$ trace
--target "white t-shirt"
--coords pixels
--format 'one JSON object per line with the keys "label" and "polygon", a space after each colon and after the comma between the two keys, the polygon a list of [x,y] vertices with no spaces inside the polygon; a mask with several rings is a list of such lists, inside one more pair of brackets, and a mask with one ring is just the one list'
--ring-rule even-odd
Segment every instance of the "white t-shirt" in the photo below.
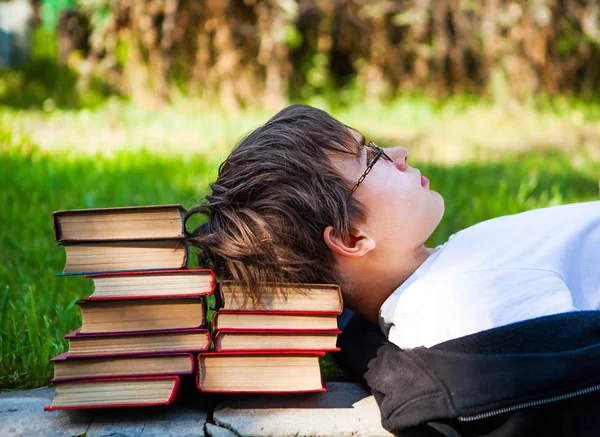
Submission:
{"label": "white t-shirt", "polygon": [[441,246],[385,301],[380,310],[380,325],[389,340],[401,348],[428,347],[452,339],[500,326],[537,317],[572,311],[600,309],[600,201],[596,201],[539,209],[485,221],[457,233]]}

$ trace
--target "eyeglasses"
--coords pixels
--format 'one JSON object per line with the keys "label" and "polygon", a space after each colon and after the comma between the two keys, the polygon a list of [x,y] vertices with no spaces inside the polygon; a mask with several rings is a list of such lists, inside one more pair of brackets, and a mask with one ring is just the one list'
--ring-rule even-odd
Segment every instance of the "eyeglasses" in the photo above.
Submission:
{"label": "eyeglasses", "polygon": [[365,144],[366,150],[367,167],[365,171],[350,191],[351,196],[363,181],[370,172],[377,161],[382,157],[390,162],[394,162],[392,158],[391,158],[385,153],[384,149],[376,145],[374,142],[370,141],[369,143]]}

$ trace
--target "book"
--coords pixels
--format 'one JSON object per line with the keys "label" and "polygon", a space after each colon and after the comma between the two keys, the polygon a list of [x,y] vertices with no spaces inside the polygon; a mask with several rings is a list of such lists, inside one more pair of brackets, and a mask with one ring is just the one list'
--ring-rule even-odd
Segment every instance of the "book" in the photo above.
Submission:
{"label": "book", "polygon": [[181,329],[204,327],[206,320],[206,311],[204,299],[200,298],[175,298],[171,299],[163,298],[116,300],[81,300],[77,302],[81,312],[83,322],[80,330],[81,334],[90,333],[99,333],[149,331]]}
{"label": "book", "polygon": [[168,405],[175,399],[180,385],[180,376],[152,376],[140,378],[116,378],[89,380],[81,380],[69,382],[63,382],[55,384],[55,394],[51,405],[43,408],[47,411],[77,409],[117,407],[149,406]]}
{"label": "book", "polygon": [[54,377],[51,382],[62,382],[81,379],[87,380],[92,379],[118,377],[131,377],[190,374],[194,372],[195,358],[191,353],[181,353],[168,355],[113,356],[98,358],[71,358],[68,353],[63,353],[49,360],[54,364]]}
{"label": "book", "polygon": [[196,328],[168,331],[152,331],[133,333],[81,334],[79,329],[65,336],[69,343],[68,357],[94,357],[149,354],[168,354],[180,352],[199,352],[207,350],[210,346],[211,340],[209,330]]}
{"label": "book", "polygon": [[319,358],[325,354],[323,351],[306,351],[289,350],[285,351],[256,351],[252,352],[242,351],[202,353],[198,355],[197,378],[196,383],[199,390],[205,392],[241,393],[282,393],[315,392],[325,391],[325,386],[320,374]]}
{"label": "book", "polygon": [[180,269],[178,270],[140,271],[132,272],[118,272],[86,275],[85,277],[92,279],[94,286],[94,291],[86,300],[98,300],[170,297],[192,297],[212,294],[215,287],[215,275],[211,269]]}
{"label": "book", "polygon": [[185,237],[184,220],[185,209],[180,205],[173,204],[169,205],[140,206],[109,208],[99,208],[57,211],[53,213],[54,236],[57,242],[129,240],[179,239]]}
{"label": "book", "polygon": [[74,274],[97,273],[112,271],[126,271],[172,269],[177,269],[185,267],[187,262],[187,246],[183,240],[164,240],[160,241],[141,241],[86,243],[67,243],[63,244],[66,255],[66,261],[63,274]]}
{"label": "book", "polygon": [[217,296],[220,300],[220,306],[226,310],[253,310],[286,311],[327,312],[341,313],[343,306],[342,296],[339,286],[331,284],[300,284],[282,283],[266,285],[260,304],[254,305],[248,297],[247,292],[244,286],[234,281],[220,281]]}
{"label": "book", "polygon": [[288,329],[292,330],[299,329],[328,330],[337,329],[337,317],[340,313],[334,312],[326,313],[282,311],[243,311],[219,310],[214,315],[212,322],[215,329],[235,329],[239,330],[246,329]]}
{"label": "book", "polygon": [[309,350],[340,351],[336,346],[337,336],[341,331],[337,329],[329,331],[297,330],[218,330],[215,337],[215,351],[221,351],[244,350]]}

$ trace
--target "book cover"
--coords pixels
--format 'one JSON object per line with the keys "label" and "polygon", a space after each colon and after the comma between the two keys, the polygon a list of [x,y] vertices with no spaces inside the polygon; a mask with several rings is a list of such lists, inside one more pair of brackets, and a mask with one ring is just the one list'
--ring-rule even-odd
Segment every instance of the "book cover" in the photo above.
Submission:
{"label": "book cover", "polygon": [[[320,324],[328,327],[322,328],[309,328],[316,330],[324,330],[337,329],[337,318],[341,312],[326,312],[304,311],[280,311],[258,310],[232,310],[220,309],[214,314],[212,322],[215,329],[233,329],[228,327],[222,328],[218,325],[222,315],[226,317],[230,316],[235,317],[251,317],[254,319],[264,318],[267,323],[268,319],[274,317],[278,318],[283,317],[292,321],[296,319],[305,317],[322,321]],[[237,323],[234,329],[242,330],[247,329],[255,330],[256,329],[278,329],[273,327],[263,328],[254,327],[250,328],[239,327],[243,323]],[[295,328],[280,328],[283,329],[299,329],[291,323]],[[260,322],[255,322],[254,325],[260,325]],[[328,319],[331,323],[325,323]]]}
{"label": "book cover", "polygon": [[[339,352],[339,348],[335,346],[337,337],[342,331],[338,329],[324,330],[298,329],[294,330],[284,329],[219,329],[214,337],[215,351],[219,352],[235,350],[222,345],[222,339],[228,334],[232,334],[236,336],[261,337],[265,338],[265,343],[271,345],[257,347],[256,350],[269,350],[275,351],[292,349],[297,350],[320,350],[328,352]],[[330,347],[312,346],[303,347],[299,344],[303,341],[296,337],[308,337],[310,345],[313,343],[309,339],[313,338],[317,341],[323,341],[323,339],[332,344]],[[255,350],[252,348],[248,347],[240,350]]]}
{"label": "book cover", "polygon": [[284,283],[270,283],[265,285],[265,292],[262,300],[259,305],[254,305],[248,297],[244,286],[234,281],[223,280],[219,282],[215,295],[218,307],[226,310],[285,311],[330,312],[341,314],[343,307],[342,295],[339,286],[334,284]]}
{"label": "book cover", "polygon": [[64,248],[66,256],[65,266],[62,273],[57,273],[55,276],[86,275],[109,273],[132,273],[140,271],[161,271],[185,269],[187,265],[189,253],[189,248],[186,240],[150,240],[146,241],[133,240],[129,241],[113,241],[107,242],[99,241],[64,243],[59,244]]}
{"label": "book cover", "polygon": [[[93,280],[96,288],[92,294],[84,300],[91,301],[131,299],[166,298],[183,298],[210,295],[214,292],[216,285],[216,278],[212,269],[203,268],[146,270],[123,272],[111,272],[86,274],[84,278]],[[172,292],[166,295],[166,282],[171,278],[180,278],[187,276],[195,276],[206,277],[208,281],[206,285],[195,288],[186,287],[179,295]],[[112,294],[106,291],[100,296],[94,296],[101,287],[102,282],[112,281],[105,288],[112,288]],[[148,289],[150,284],[160,289],[150,295]],[[169,289],[176,289],[177,285],[172,285]],[[133,279],[130,284],[126,283],[129,279]],[[162,279],[163,286],[157,279]]]}
{"label": "book cover", "polygon": [[[150,376],[139,378],[113,378],[82,380],[67,382],[61,382],[54,384],[56,388],[54,399],[51,405],[44,407],[44,411],[87,409],[122,407],[158,406],[171,404],[177,396],[180,387],[181,377],[173,374],[173,376]],[[143,396],[134,396],[133,390],[141,385],[154,383],[155,382],[165,382],[160,394],[155,392],[159,390],[153,390],[151,395],[152,399]],[[110,397],[110,389],[118,390],[118,394]],[[74,400],[72,393],[76,391],[77,396],[81,401]],[[67,396],[66,401],[61,401],[63,390]],[[98,399],[97,393],[106,393],[102,399]],[[69,400],[68,393],[72,394]],[[164,395],[160,396],[163,391]]]}
{"label": "book cover", "polygon": [[[170,331],[180,329],[204,328],[206,324],[206,303],[202,295],[191,297],[152,297],[144,299],[131,299],[127,298],[104,300],[93,300],[83,299],[76,302],[80,309],[83,323],[80,329],[80,333],[98,333],[102,334],[111,332],[129,334],[136,333]],[[105,326],[104,330],[99,326]]]}
{"label": "book cover", "polygon": [[[91,358],[115,356],[126,356],[171,354],[184,352],[189,353],[196,353],[208,350],[211,343],[210,331],[203,328],[182,329],[163,331],[121,332],[108,333],[81,333],[79,328],[63,337],[70,341],[69,358],[82,357]],[[75,343],[84,343],[85,346],[78,347]],[[194,338],[199,339],[194,342]]]}
{"label": "book cover", "polygon": [[[303,350],[289,349],[276,351],[270,350],[235,351],[207,352],[200,353],[197,358],[196,385],[199,391],[209,393],[225,393],[248,394],[284,394],[321,392],[326,391],[326,384],[324,379],[320,376],[320,372],[318,358],[325,356],[325,352],[320,350]],[[229,389],[208,389],[203,387],[201,382],[207,371],[203,363],[204,358],[217,357],[228,357],[226,356],[243,357],[295,357],[312,357],[316,358],[314,371],[320,382],[318,388],[315,384],[314,388],[304,389],[266,389],[266,388],[246,390],[241,388]],[[272,375],[266,375],[265,372],[270,371],[276,371],[277,367],[269,366],[269,368],[259,369],[261,374],[270,379]],[[244,374],[243,370],[238,371],[234,369],[238,374]],[[306,373],[305,369],[302,373]]]}
{"label": "book cover", "polygon": [[55,240],[59,242],[88,241],[106,241],[162,239],[180,239],[185,237],[184,220],[185,210],[180,204],[168,204],[164,205],[135,206],[63,210],[52,212],[52,221]]}
{"label": "book cover", "polygon": [[[55,377],[50,381],[51,383],[66,382],[80,380],[107,379],[108,378],[137,378],[149,376],[166,376],[194,374],[196,359],[192,353],[173,353],[169,354],[165,353],[147,354],[142,353],[127,355],[108,355],[100,357],[86,357],[70,356],[67,351],[49,360],[56,365],[64,362],[87,364],[94,366],[102,365],[105,362],[115,361],[119,370],[110,375],[106,374],[98,376],[89,376],[82,377],[76,376],[62,377]],[[155,358],[162,359],[181,358],[188,361],[187,370],[175,371],[164,367],[164,364],[157,370],[151,372],[125,373],[122,362],[125,360],[137,359],[140,361],[154,360]]]}

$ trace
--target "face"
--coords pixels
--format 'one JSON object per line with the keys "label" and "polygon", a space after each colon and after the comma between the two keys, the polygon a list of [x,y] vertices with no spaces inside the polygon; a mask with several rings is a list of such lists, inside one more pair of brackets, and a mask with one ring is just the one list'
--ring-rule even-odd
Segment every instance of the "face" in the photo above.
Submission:
{"label": "face", "polygon": [[[403,147],[385,148],[386,155],[393,160],[393,163],[381,156],[368,174],[356,189],[352,195],[365,206],[367,214],[366,222],[358,224],[360,229],[376,241],[380,253],[390,256],[395,253],[399,255],[422,245],[439,224],[444,212],[444,202],[441,195],[431,189],[429,180],[417,169],[408,164],[408,151]],[[363,175],[373,154],[365,146],[359,158],[346,155],[334,161],[335,166],[353,185]],[[360,144],[365,144],[365,139],[359,132],[352,131],[353,135]]]}

